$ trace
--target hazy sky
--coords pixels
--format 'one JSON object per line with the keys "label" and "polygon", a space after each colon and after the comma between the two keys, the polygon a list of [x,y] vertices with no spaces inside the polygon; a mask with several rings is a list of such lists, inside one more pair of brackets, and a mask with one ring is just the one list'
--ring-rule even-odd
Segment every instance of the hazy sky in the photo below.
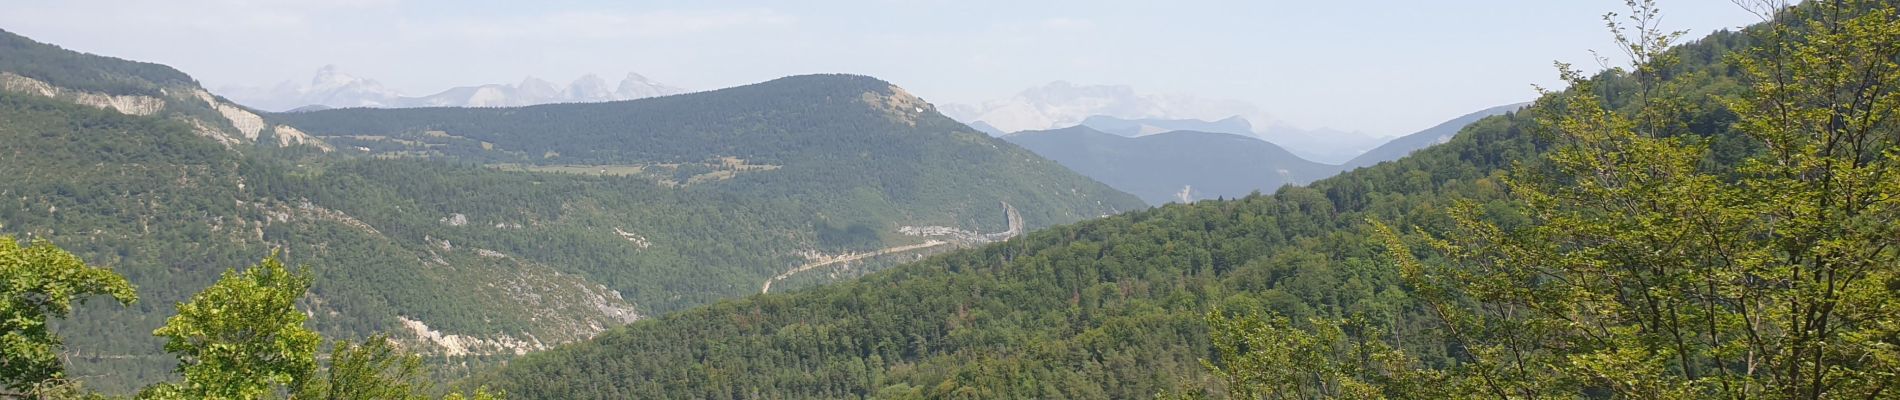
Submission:
{"label": "hazy sky", "polygon": [[[0,0],[0,28],[72,49],[172,65],[213,87],[307,80],[321,65],[332,64],[415,96],[473,83],[513,83],[528,75],[564,83],[591,71],[615,82],[628,71],[688,89],[712,89],[803,73],[842,72],[872,75],[893,82],[933,102],[977,103],[1056,80],[1087,84],[1127,84],[1139,91],[1246,100],[1291,124],[1390,134],[1408,133],[1463,113],[1533,98],[1532,84],[1555,84],[1554,59],[1590,64],[1590,49],[1613,52],[1599,16],[1624,8],[1621,0],[1112,1],[855,0],[851,1],[532,1],[310,0],[284,1],[194,0],[144,1]],[[1727,0],[1662,0],[1668,28],[1692,31],[1691,37],[1757,20]]]}

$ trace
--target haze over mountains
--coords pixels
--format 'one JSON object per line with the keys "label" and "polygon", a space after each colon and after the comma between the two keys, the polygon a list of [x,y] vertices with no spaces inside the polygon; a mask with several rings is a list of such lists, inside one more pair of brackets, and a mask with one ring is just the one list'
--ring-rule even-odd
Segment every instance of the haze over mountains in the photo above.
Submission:
{"label": "haze over mountains", "polygon": [[1127,137],[1138,137],[1174,131],[1193,131],[1226,133],[1245,136],[1253,136],[1253,125],[1245,119],[1237,116],[1215,121],[1209,121],[1193,119],[1157,119],[1153,118],[1129,119],[1098,115],[1089,117],[1079,124],[1102,132]]}
{"label": "haze over mountains", "polygon": [[1117,189],[1136,195],[1153,205],[1175,202],[1186,203],[1207,199],[1243,197],[1253,193],[1271,193],[1286,185],[1303,185],[1334,174],[1397,159],[1424,148],[1448,142],[1459,131],[1482,118],[1518,110],[1528,104],[1523,103],[1490,108],[1462,116],[1391,141],[1339,165],[1310,161],[1270,142],[1249,135],[1250,126],[1244,119],[1233,117],[1218,121],[1150,119],[1133,120],[1101,116],[1088,117],[1081,125],[1062,129],[1015,132],[1001,137]]}
{"label": "haze over mountains", "polygon": [[271,87],[229,86],[217,89],[217,93],[247,106],[270,111],[283,111],[309,107],[314,109],[364,107],[383,108],[434,107],[503,107],[558,103],[598,102],[638,99],[683,93],[687,90],[654,81],[637,73],[629,73],[615,85],[596,75],[586,74],[565,85],[560,85],[534,77],[528,77],[515,84],[488,84],[452,88],[431,95],[412,97],[385,86],[377,80],[350,75],[333,64],[321,68],[306,82],[286,81]]}
{"label": "haze over mountains", "polygon": [[1203,98],[1189,95],[1140,93],[1126,85],[1080,85],[1064,81],[1056,81],[1045,85],[1026,89],[1009,97],[985,101],[977,105],[948,104],[943,106],[945,114],[962,121],[982,121],[1005,132],[1058,128],[1076,125],[1088,117],[1099,115],[1128,118],[1194,119],[1215,120],[1236,116],[1262,122],[1271,120],[1265,112],[1250,104],[1236,100]]}
{"label": "haze over mountains", "polygon": [[1338,173],[1338,167],[1305,160],[1271,143],[1251,137],[1227,133],[1179,131],[1133,137],[1126,137],[1100,132],[1087,125],[1055,130],[1017,132],[1002,137],[1117,189],[1134,194],[1151,204],[1186,203],[1204,199],[1241,197],[1256,192],[1271,192],[1283,185],[1308,183]]}
{"label": "haze over mountains", "polygon": [[1284,147],[1304,158],[1324,163],[1342,163],[1384,142],[1388,136],[1358,132],[1348,132],[1322,128],[1316,129],[1301,128],[1276,119],[1255,105],[1239,100],[1205,98],[1191,95],[1142,93],[1126,85],[1081,85],[1063,81],[1057,81],[1041,86],[1027,89],[1009,97],[985,101],[977,105],[949,104],[942,107],[946,115],[995,135],[1021,131],[1058,129],[1079,125],[1092,118],[1103,117],[1127,120],[1184,120],[1221,121],[1226,126],[1247,126],[1247,130],[1229,129],[1207,130],[1254,136]]}

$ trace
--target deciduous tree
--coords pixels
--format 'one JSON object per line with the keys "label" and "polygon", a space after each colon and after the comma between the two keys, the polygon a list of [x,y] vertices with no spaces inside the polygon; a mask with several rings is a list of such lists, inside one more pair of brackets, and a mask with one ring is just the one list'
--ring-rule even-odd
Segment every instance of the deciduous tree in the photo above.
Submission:
{"label": "deciduous tree", "polygon": [[243,271],[227,270],[219,281],[177,307],[179,312],[153,334],[168,339],[164,349],[180,357],[179,371],[184,377],[184,382],[154,389],[153,393],[176,393],[191,398],[249,399],[266,397],[283,388],[294,389],[306,384],[318,367],[314,356],[322,337],[304,325],[307,317],[294,306],[310,286],[312,276],[305,270],[291,271],[272,256]]}
{"label": "deciduous tree", "polygon": [[89,296],[106,295],[125,306],[137,301],[134,287],[121,276],[108,269],[89,266],[77,257],[45,241],[36,241],[24,248],[12,237],[0,236],[0,397],[6,397],[9,391],[15,394],[36,392],[39,387],[58,384],[64,377],[64,364],[58,355],[63,342],[48,328],[48,319],[67,317],[75,304],[85,301]]}

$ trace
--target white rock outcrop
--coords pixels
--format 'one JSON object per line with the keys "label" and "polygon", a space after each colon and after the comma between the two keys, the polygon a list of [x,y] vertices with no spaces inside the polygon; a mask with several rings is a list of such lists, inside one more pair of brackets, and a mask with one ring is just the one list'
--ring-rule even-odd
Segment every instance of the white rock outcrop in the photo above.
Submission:
{"label": "white rock outcrop", "polygon": [[266,126],[262,117],[243,108],[228,103],[222,102],[208,92],[201,89],[194,92],[197,96],[230,122],[232,126],[247,139],[255,141]]}
{"label": "white rock outcrop", "polygon": [[442,349],[443,354],[449,356],[457,356],[473,354],[489,354],[510,353],[518,355],[532,351],[546,349],[548,346],[536,340],[524,340],[504,335],[491,339],[486,339],[469,336],[443,333],[432,329],[423,322],[398,315],[399,322],[419,338]]}
{"label": "white rock outcrop", "polygon": [[273,132],[276,137],[279,147],[289,147],[293,145],[307,145],[315,147],[324,152],[329,152],[334,151],[334,147],[325,142],[295,128],[285,125],[278,125],[274,127]]}
{"label": "white rock outcrop", "polygon": [[651,242],[643,236],[630,232],[624,230],[618,227],[614,228],[615,233],[631,243],[636,247],[640,249],[645,249],[651,247]]}
{"label": "white rock outcrop", "polygon": [[33,94],[70,101],[77,104],[118,111],[123,114],[146,116],[152,115],[165,108],[165,100],[156,97],[135,95],[114,95],[102,93],[80,91],[57,87],[39,80],[7,72],[0,72],[0,89],[17,92]]}

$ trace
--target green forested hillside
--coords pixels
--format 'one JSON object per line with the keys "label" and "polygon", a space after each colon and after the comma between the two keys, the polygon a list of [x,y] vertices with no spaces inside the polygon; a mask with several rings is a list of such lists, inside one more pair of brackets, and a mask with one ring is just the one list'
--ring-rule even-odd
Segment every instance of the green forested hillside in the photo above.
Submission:
{"label": "green forested hillside", "polygon": [[[607,114],[627,112],[653,124],[653,131],[608,130],[555,138],[562,123],[550,120],[502,126],[550,134],[482,137],[497,154],[602,150],[587,157],[502,158],[439,151],[408,158],[354,149],[367,139],[308,137],[296,124],[327,130],[324,122],[256,114],[211,95],[168,68],[58,49],[2,32],[0,51],[0,155],[0,233],[48,241],[129,277],[143,300],[129,309],[90,304],[59,325],[75,375],[96,388],[120,392],[166,377],[173,362],[151,335],[175,302],[216,279],[219,272],[279,251],[286,263],[311,266],[316,280],[300,306],[325,336],[344,339],[388,332],[439,363],[463,366],[580,339],[621,323],[759,291],[764,281],[814,258],[941,239],[900,234],[899,226],[935,226],[994,234],[1009,228],[1003,203],[1019,210],[1031,227],[1062,223],[1143,207],[1139,202],[1013,146],[950,123],[881,80],[841,76],[790,79],[749,87],[736,96],[717,91],[684,98],[751,106],[724,115],[689,115],[724,125],[694,125],[675,109],[653,112],[628,104],[591,105],[561,119],[626,122]],[[812,272],[774,288],[780,290],[821,282],[836,269]],[[450,127],[452,134],[416,132],[419,137],[467,141],[484,133]],[[751,140],[783,140],[772,148],[802,147],[802,152],[749,152]],[[852,273],[895,262],[896,256],[850,263]],[[789,133],[779,127],[794,122],[824,129]],[[513,114],[536,109],[491,109],[478,112]]]}
{"label": "green forested hillside", "polygon": [[[1269,195],[1168,206],[1039,231],[1011,241],[938,256],[852,281],[803,291],[724,302],[626,326],[589,341],[518,359],[479,380],[525,398],[1149,398],[1161,393],[1225,393],[1200,360],[1219,361],[1203,316],[1215,309],[1242,315],[1278,314],[1298,322],[1313,317],[1349,319],[1358,332],[1382,332],[1375,338],[1406,350],[1417,362],[1403,369],[1442,367],[1455,363],[1461,347],[1429,332],[1441,327],[1379,248],[1366,219],[1442,233],[1454,225],[1447,213],[1457,200],[1469,202],[1506,227],[1526,219],[1507,200],[1503,170],[1515,164],[1536,165],[1551,142],[1531,112],[1480,119],[1448,142],[1393,161]],[[1730,163],[1752,149],[1729,129],[1735,117],[1710,95],[1736,93],[1735,71],[1721,57],[1749,40],[1746,35],[1723,32],[1676,49],[1682,63],[1664,72],[1682,106],[1671,118],[1714,151],[1711,162]],[[1627,107],[1638,87],[1627,73],[1612,71],[1595,79],[1614,106]],[[1542,101],[1562,102],[1562,93]]]}
{"label": "green forested hillside", "polygon": [[1440,223],[1431,213],[1448,193],[1481,193],[1495,182],[1474,182],[1507,161],[1533,155],[1537,146],[1508,118],[1483,121],[1451,143],[1385,167],[1366,169],[1314,184],[1241,199],[1180,204],[1039,231],[1016,240],[927,259],[853,281],[798,292],[720,303],[626,326],[586,343],[519,358],[485,381],[522,398],[744,398],[754,396],[797,398],[879,397],[1056,398],[1136,398],[1203,387],[1207,379],[1198,360],[1209,356],[1202,314],[1216,306],[1239,312],[1273,310],[1293,317],[1366,315],[1400,329],[1419,329],[1424,318],[1410,303],[1398,276],[1382,264],[1358,221],[1369,216],[1426,225]]}

